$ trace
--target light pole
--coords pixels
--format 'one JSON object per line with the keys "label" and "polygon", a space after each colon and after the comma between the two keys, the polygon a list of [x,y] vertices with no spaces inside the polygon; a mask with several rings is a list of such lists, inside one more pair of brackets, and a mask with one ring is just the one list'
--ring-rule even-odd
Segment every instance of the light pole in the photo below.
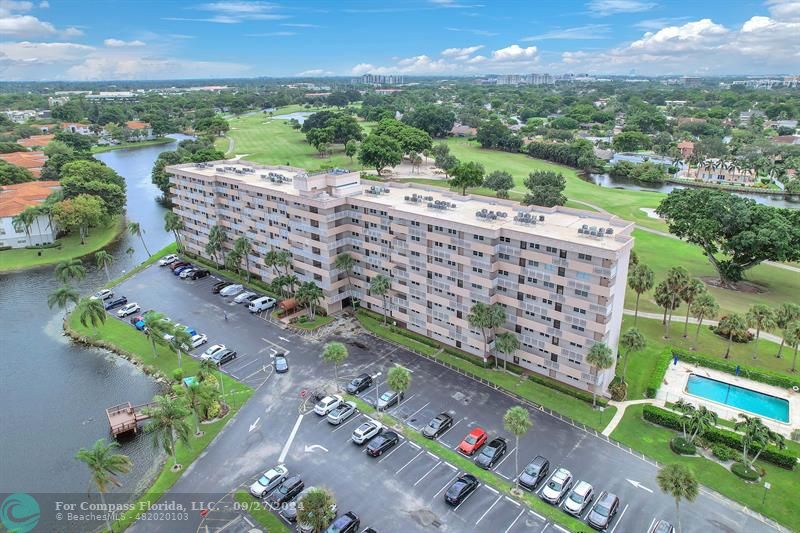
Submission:
{"label": "light pole", "polygon": [[764,485],[764,491],[762,499],[762,508],[765,504],[765,501],[768,490],[771,488],[771,484],[769,482],[765,482]]}
{"label": "light pole", "polygon": [[377,409],[379,399],[378,388],[379,382],[378,384],[378,379],[382,374],[381,372],[377,372],[372,378],[375,382],[376,398],[375,408]]}

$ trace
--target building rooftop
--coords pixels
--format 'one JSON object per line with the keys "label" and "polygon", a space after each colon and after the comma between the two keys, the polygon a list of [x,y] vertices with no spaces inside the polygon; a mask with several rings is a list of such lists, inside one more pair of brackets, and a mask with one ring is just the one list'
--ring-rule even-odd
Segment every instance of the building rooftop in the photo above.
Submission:
{"label": "building rooftop", "polygon": [[4,154],[0,154],[0,159],[1,159],[12,165],[28,169],[33,175],[38,177],[41,169],[47,160],[47,156],[41,151],[26,151],[22,152],[13,152]]}
{"label": "building rooftop", "polygon": [[15,216],[22,212],[25,208],[41,203],[52,193],[60,188],[59,181],[33,181],[29,182],[0,187],[0,217],[6,217]]}
{"label": "building rooftop", "polygon": [[146,122],[138,121],[128,121],[125,123],[125,127],[129,129],[145,129],[150,127],[150,124]]}
{"label": "building rooftop", "polygon": [[48,143],[54,139],[54,134],[44,134],[42,135],[35,135],[25,138],[17,140],[16,144],[25,147],[29,148],[38,147],[45,147]]}

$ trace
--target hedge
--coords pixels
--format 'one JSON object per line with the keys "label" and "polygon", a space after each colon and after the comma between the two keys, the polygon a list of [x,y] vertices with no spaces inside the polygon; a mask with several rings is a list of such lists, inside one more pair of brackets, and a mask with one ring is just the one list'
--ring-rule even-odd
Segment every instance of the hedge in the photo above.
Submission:
{"label": "hedge", "polygon": [[657,356],[658,360],[649,379],[645,392],[645,396],[648,398],[654,398],[658,390],[661,386],[672,357],[671,350],[667,349]]}
{"label": "hedge", "polygon": [[[562,384],[551,379],[549,377],[540,375],[532,372],[527,378],[536,383],[558,391],[590,404],[592,404],[592,394],[588,392],[577,389],[566,384]],[[608,406],[608,400],[598,395],[596,399],[598,405],[604,407]]]}
{"label": "hedge", "polygon": [[675,454],[684,455],[696,455],[696,446],[692,443],[685,439],[681,435],[670,440],[670,447]]}
{"label": "hedge", "polygon": [[756,481],[760,476],[759,472],[740,462],[736,462],[731,466],[731,470],[734,474],[743,479],[747,481]]}
{"label": "hedge", "polygon": [[694,364],[728,373],[729,374],[736,375],[736,367],[739,366],[741,375],[753,380],[787,389],[791,389],[796,386],[800,388],[800,379],[767,370],[734,363],[728,361],[710,357],[681,350],[672,349],[672,355],[677,356],[681,360]]}
{"label": "hedge", "polygon": [[[681,416],[667,410],[649,404],[643,406],[643,418],[648,421],[665,427],[680,431],[682,427]],[[703,438],[709,442],[721,444],[739,451],[743,451],[742,436],[735,432],[716,427],[710,429],[703,434]],[[797,457],[788,451],[779,449],[774,446],[770,445],[761,453],[758,458],[789,470],[793,470],[797,463]],[[751,447],[748,451],[752,453],[758,451],[759,447]]]}
{"label": "hedge", "polygon": [[712,446],[711,451],[715,457],[722,461],[728,461],[734,458],[736,452],[730,448],[722,444],[717,443]]}

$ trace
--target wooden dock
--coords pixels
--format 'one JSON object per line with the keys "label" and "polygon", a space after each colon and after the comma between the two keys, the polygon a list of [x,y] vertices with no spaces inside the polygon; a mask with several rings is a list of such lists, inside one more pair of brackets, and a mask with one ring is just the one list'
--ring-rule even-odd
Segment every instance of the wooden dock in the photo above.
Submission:
{"label": "wooden dock", "polygon": [[145,414],[145,409],[149,407],[155,406],[155,403],[150,403],[134,406],[129,401],[125,403],[113,406],[106,409],[107,416],[111,432],[115,438],[122,434],[132,431],[137,434],[140,422],[148,419],[149,415]]}

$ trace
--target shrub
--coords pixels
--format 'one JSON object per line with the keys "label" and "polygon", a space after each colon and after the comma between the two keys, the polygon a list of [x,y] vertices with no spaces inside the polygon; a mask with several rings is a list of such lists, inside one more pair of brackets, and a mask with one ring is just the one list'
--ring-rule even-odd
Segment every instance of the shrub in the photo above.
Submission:
{"label": "shrub", "polygon": [[612,400],[618,401],[622,401],[626,398],[627,394],[627,386],[625,382],[620,381],[616,381],[610,385],[609,388]]}
{"label": "shrub", "polygon": [[740,374],[744,375],[750,379],[776,386],[786,389],[790,389],[795,386],[800,387],[800,380],[794,377],[762,369],[734,363],[717,358],[712,358],[699,354],[673,349],[671,355],[677,355],[679,359],[683,361],[735,375],[737,366],[739,366]]}
{"label": "shrub", "polygon": [[220,402],[215,400],[209,404],[206,410],[206,419],[213,419],[219,416],[221,412],[221,407]]}
{"label": "shrub", "polygon": [[[590,404],[592,403],[592,394],[556,381],[546,376],[543,376],[532,372],[528,377],[531,381],[571,396]],[[608,404],[607,399],[597,396],[597,405],[605,408]]]}
{"label": "shrub", "polygon": [[[740,343],[746,343],[751,341],[754,337],[754,335],[748,331],[736,331],[733,336],[733,342]],[[709,330],[710,329],[717,335],[722,337],[727,340],[729,337],[730,329],[725,327],[717,326],[709,326]],[[719,318],[721,323],[726,317]]]}
{"label": "shrub", "polygon": [[677,436],[670,440],[670,447],[672,451],[680,455],[694,455],[696,452],[696,446],[681,436]]}
{"label": "shrub", "polygon": [[174,381],[179,382],[181,382],[184,376],[184,372],[182,368],[177,368],[172,371],[172,376]]}
{"label": "shrub", "polygon": [[733,473],[739,477],[747,481],[756,481],[760,478],[759,472],[740,462],[736,462],[730,468]]}
{"label": "shrub", "polygon": [[664,379],[664,377],[669,366],[672,355],[669,350],[666,350],[658,355],[658,360],[648,381],[648,384],[645,390],[645,396],[648,398],[654,398]]}
{"label": "shrub", "polygon": [[728,461],[732,459],[736,456],[736,452],[730,448],[724,445],[720,444],[714,444],[711,449],[714,456],[718,459],[722,461]]}

